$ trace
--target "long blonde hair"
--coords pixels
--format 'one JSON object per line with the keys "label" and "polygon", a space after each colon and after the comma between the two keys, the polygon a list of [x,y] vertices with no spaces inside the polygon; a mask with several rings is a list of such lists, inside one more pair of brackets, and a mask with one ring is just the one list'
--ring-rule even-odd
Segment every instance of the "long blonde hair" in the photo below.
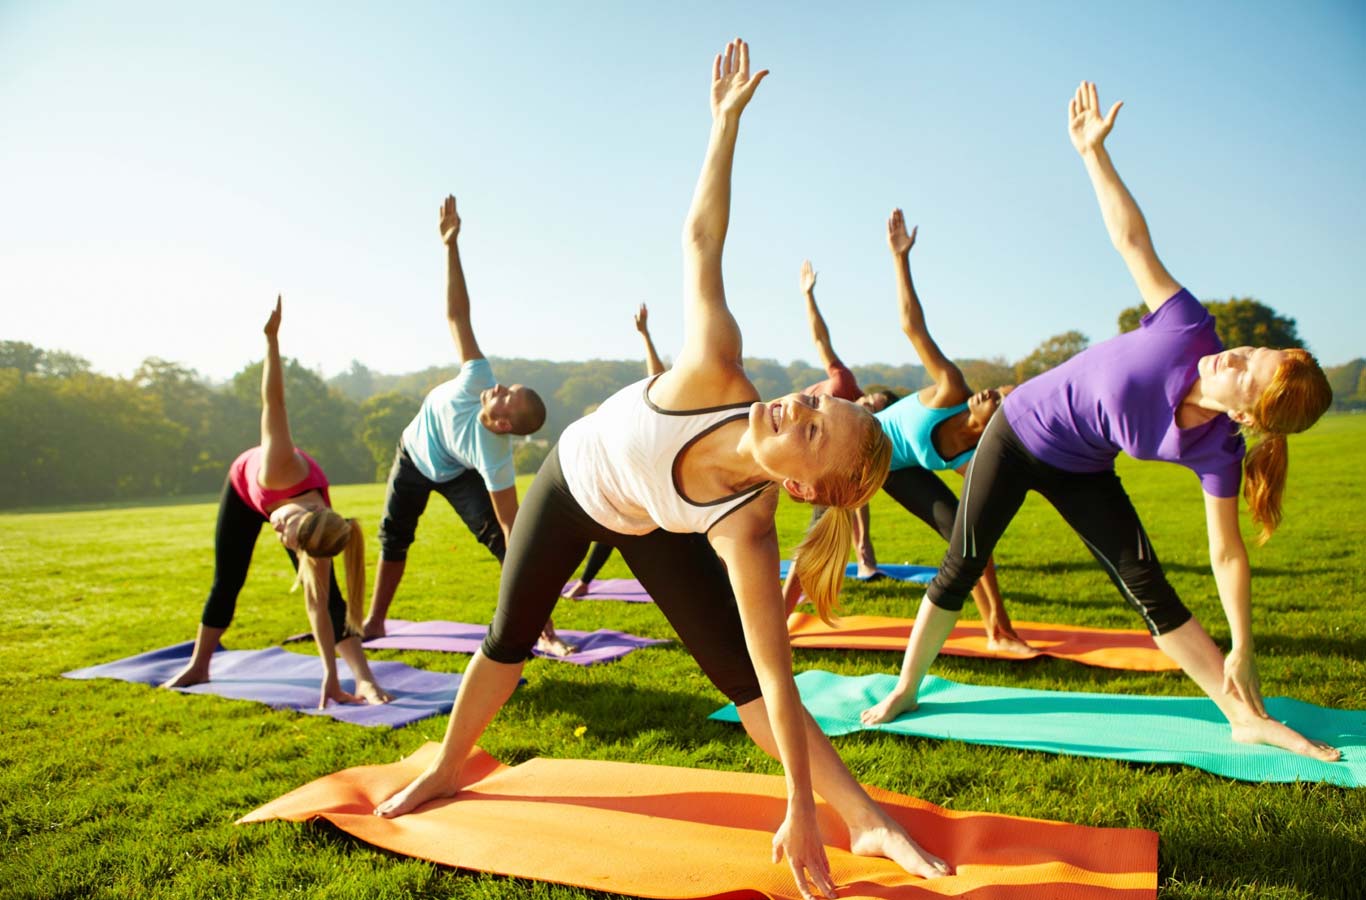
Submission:
{"label": "long blonde hair", "polygon": [[1257,441],[1249,448],[1244,461],[1245,482],[1244,494],[1254,521],[1261,529],[1257,544],[1265,544],[1282,520],[1281,503],[1288,470],[1288,448],[1285,435],[1300,432],[1312,426],[1332,404],[1332,390],[1316,359],[1305,350],[1293,348],[1282,351],[1286,357],[1250,412],[1254,422],[1244,428]]}
{"label": "long blonde hair", "polygon": [[794,564],[798,579],[821,619],[829,625],[837,606],[852,538],[852,518],[854,511],[868,502],[885,481],[890,467],[892,449],[890,441],[873,415],[865,411],[858,451],[850,467],[833,471],[815,484],[816,495],[812,502],[826,506],[826,510],[794,551]]}
{"label": "long blonde hair", "polygon": [[[363,533],[359,522],[356,518],[346,519],[328,507],[309,511],[302,516],[297,535],[299,566],[296,586],[307,581],[307,588],[325,604],[327,599],[322,596],[312,567],[307,565],[308,557],[331,558],[344,553],[346,621],[350,633],[359,636],[362,632],[363,605],[366,583]],[[337,635],[337,641],[345,636]]]}

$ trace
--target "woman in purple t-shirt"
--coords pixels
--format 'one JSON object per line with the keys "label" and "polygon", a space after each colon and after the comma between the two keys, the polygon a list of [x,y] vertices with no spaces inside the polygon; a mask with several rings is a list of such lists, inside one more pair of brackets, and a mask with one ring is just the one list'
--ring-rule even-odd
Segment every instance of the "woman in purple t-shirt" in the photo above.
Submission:
{"label": "woman in purple t-shirt", "polygon": [[[1157,257],[1143,216],[1116,172],[1104,146],[1121,104],[1101,115],[1095,85],[1083,82],[1069,104],[1069,132],[1091,178],[1109,235],[1127,265],[1150,312],[1139,329],[1104,342],[1017,388],[988,426],[969,469],[949,549],[922,603],[897,686],[888,697],[862,714],[865,723],[885,722],[917,706],[917,687],[953,627],[970,587],[975,583],[1001,534],[1031,489],[1045,495],[1082,538],[1125,598],[1143,617],[1158,646],[1188,673],[1228,718],[1236,741],[1268,744],[1327,761],[1339,759],[1338,750],[1301,735],[1266,716],[1254,659],[1250,620],[1250,565],[1239,527],[1237,493],[1242,474],[1252,515],[1265,541],[1278,524],[1286,470],[1286,434],[1308,429],[1331,404],[1331,389],[1316,362],[1304,351],[1245,347],[1223,350],[1209,313],[1171,277]],[[1233,638],[1227,659],[1170,587],[1132,504],[1114,472],[1113,460],[1121,450],[1136,458],[1174,462],[1195,471],[1203,487],[1212,569]],[[1261,438],[1246,454],[1239,427]]]}

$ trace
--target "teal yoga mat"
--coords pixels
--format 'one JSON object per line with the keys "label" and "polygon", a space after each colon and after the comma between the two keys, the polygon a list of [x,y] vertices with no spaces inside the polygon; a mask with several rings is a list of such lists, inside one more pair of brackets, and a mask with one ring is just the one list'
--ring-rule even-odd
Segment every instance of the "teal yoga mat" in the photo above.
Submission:
{"label": "teal yoga mat", "polygon": [[[892,722],[865,729],[1073,755],[1119,759],[1135,762],[1184,764],[1239,780],[1258,782],[1321,781],[1346,787],[1366,787],[1366,711],[1329,709],[1287,698],[1266,698],[1267,713],[1309,737],[1326,742],[1343,751],[1340,762],[1324,763],[1274,748],[1235,743],[1218,708],[1207,698],[1155,697],[1114,694],[1048,691],[960,684],[929,675],[921,685],[919,709]],[[811,669],[795,678],[804,704],[826,734],[834,736],[865,730],[858,714],[891,692],[897,678],[883,674],[852,677]],[[711,714],[713,720],[739,722],[733,704]]]}

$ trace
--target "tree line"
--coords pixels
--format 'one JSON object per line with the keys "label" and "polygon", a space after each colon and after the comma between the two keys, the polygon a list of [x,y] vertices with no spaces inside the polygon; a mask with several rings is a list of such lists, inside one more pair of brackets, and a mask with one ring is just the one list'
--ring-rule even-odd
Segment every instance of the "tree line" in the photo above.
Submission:
{"label": "tree line", "polygon": [[[215,383],[180,363],[149,357],[128,379],[99,374],[81,356],[15,341],[0,341],[0,508],[90,502],[114,499],[207,494],[219,490],[235,455],[259,441],[261,362],[252,362],[223,383]],[[349,369],[327,380],[292,359],[285,361],[287,401],[294,441],[313,455],[336,484],[384,480],[398,440],[428,390],[455,375],[458,367],[434,367],[399,375],[379,373],[354,360]],[[644,376],[641,360],[553,361],[491,357],[495,375],[505,383],[521,382],[539,390],[547,405],[547,425],[530,440],[520,441],[516,449],[518,472],[533,472],[564,428],[613,392]],[[1302,346],[1294,321],[1249,298],[1207,302],[1225,345]],[[974,359],[956,361],[973,387],[1017,383],[1052,368],[1088,346],[1087,336],[1071,331],[1050,337],[1020,360]],[[800,360],[785,364],[769,359],[745,359],[747,372],[762,397],[775,397],[824,380],[825,371]],[[905,394],[929,383],[922,366],[873,364],[851,367],[863,388],[888,387]],[[1339,409],[1366,409],[1366,358],[1326,369]],[[1118,317],[1122,332],[1137,327],[1144,309],[1135,306]]]}

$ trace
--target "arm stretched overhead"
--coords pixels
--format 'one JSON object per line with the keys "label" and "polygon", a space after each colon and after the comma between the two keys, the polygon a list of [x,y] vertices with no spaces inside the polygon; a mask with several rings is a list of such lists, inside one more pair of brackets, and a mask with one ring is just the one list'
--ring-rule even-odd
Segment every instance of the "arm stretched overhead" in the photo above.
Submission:
{"label": "arm stretched overhead", "polygon": [[1180,290],[1180,286],[1167,271],[1156,254],[1146,221],[1136,202],[1118,175],[1103,143],[1112,129],[1122,102],[1116,102],[1102,118],[1095,84],[1083,81],[1068,104],[1069,135],[1074,146],[1082,158],[1096,194],[1110,239],[1128,268],[1148,309],[1154,313],[1169,298]]}
{"label": "arm stretched overhead", "polygon": [[818,350],[822,367],[827,369],[839,359],[833,349],[829,332],[815,300],[814,289],[817,278],[809,260],[804,260],[800,272],[800,282],[806,304],[808,318],[813,340]]}
{"label": "arm stretched overhead", "polygon": [[267,351],[263,364],[261,390],[262,409],[260,425],[260,439],[262,455],[258,479],[264,488],[285,488],[304,479],[308,473],[307,463],[297,454],[291,436],[285,402],[283,371],[278,342],[278,333],[282,316],[282,298],[277,295],[277,302],[264,328],[267,344]]}
{"label": "arm stretched overhead", "polygon": [[907,233],[902,209],[894,209],[887,222],[887,241],[893,257],[896,270],[902,330],[907,336],[930,377],[941,390],[950,390],[956,395],[952,402],[959,402],[971,393],[961,372],[942,352],[930,334],[925,321],[924,313],[912,281],[909,263],[909,253],[914,244],[918,227]]}
{"label": "arm stretched overhead", "polygon": [[667,370],[657,353],[648,328],[648,310],[645,303],[641,303],[638,311],[634,318],[635,327],[641,335],[645,345],[646,355],[647,375],[652,376],[661,374]]}
{"label": "arm stretched overhead", "polygon": [[483,357],[472,328],[469,297],[458,247],[458,238],[462,220],[457,213],[455,197],[448,195],[441,208],[439,222],[440,233],[447,250],[447,321],[458,353],[462,363]]}

